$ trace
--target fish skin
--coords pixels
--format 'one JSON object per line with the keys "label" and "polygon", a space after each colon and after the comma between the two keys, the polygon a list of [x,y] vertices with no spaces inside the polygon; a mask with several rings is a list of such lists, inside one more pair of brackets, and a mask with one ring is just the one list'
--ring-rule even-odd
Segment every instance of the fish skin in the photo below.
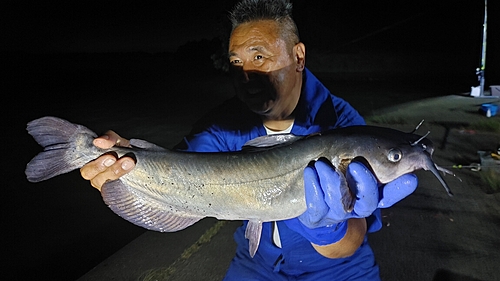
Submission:
{"label": "fish skin", "polygon": [[[131,144],[142,148],[123,148],[99,149],[91,143],[97,135],[87,128],[56,117],[43,117],[28,123],[27,130],[44,149],[28,163],[25,172],[29,181],[39,182],[81,167],[104,153],[113,151],[120,156],[132,152],[137,160],[136,168],[118,180],[108,182],[103,185],[101,192],[104,201],[114,212],[130,222],[150,230],[169,232],[181,230],[206,217],[214,217],[221,220],[250,220],[246,235],[250,242],[250,250],[253,257],[258,247],[262,222],[283,220],[300,216],[306,209],[303,179],[303,171],[310,161],[323,157],[329,159],[335,167],[342,171],[353,158],[363,159],[381,183],[387,183],[402,175],[420,169],[431,170],[447,189],[446,184],[437,171],[438,167],[431,159],[433,151],[432,143],[426,138],[420,140],[420,136],[382,127],[366,126],[356,126],[336,129],[318,136],[307,137],[274,147],[247,152],[196,153],[167,150],[140,140],[131,140]],[[390,162],[387,155],[395,152],[402,158],[396,162]]]}

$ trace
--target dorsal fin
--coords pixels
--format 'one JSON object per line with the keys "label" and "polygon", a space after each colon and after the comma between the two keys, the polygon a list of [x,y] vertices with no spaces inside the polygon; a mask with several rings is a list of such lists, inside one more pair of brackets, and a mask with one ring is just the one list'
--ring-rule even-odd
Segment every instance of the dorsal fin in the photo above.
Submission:
{"label": "dorsal fin", "polygon": [[285,146],[295,142],[295,141],[305,138],[302,136],[298,136],[291,134],[275,134],[273,135],[268,135],[255,138],[246,142],[242,148],[242,150],[247,152],[250,151],[257,151],[266,150],[277,147],[281,146]]}

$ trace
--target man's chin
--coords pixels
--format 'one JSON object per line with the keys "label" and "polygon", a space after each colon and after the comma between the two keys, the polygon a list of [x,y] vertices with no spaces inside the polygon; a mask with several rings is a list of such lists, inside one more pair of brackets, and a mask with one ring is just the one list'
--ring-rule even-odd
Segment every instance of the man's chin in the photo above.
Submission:
{"label": "man's chin", "polygon": [[249,107],[251,111],[260,115],[264,115],[269,112],[272,108],[271,105],[271,101],[266,101],[268,102],[253,103],[247,102],[247,106]]}

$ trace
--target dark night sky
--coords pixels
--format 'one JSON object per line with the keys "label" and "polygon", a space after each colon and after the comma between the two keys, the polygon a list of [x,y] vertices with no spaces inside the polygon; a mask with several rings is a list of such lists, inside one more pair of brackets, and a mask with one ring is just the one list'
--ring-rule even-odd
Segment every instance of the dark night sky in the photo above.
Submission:
{"label": "dark night sky", "polygon": [[[219,24],[235,1],[212,0],[207,1],[19,1],[2,1],[0,18],[1,34],[0,50],[19,50],[33,52],[113,52],[134,51],[155,52],[174,51],[183,43],[217,36]],[[454,1],[452,5],[443,4],[442,1],[318,1],[294,1],[294,13],[300,29],[303,41],[307,43],[333,47],[346,46],[364,46],[368,48],[402,48],[425,49],[429,51],[456,48],[471,48],[480,50],[484,2],[479,0]],[[496,22],[492,4],[490,2],[490,40],[499,40],[494,35]]]}
{"label": "dark night sky", "polygon": [[2,28],[2,37],[1,50],[22,50],[32,52],[121,52],[138,51],[153,52],[174,51],[178,46],[187,41],[214,37],[217,31],[214,26],[220,16],[221,6],[220,1],[197,1],[195,6],[189,1],[83,1],[10,1],[2,4],[4,7],[0,21]]}

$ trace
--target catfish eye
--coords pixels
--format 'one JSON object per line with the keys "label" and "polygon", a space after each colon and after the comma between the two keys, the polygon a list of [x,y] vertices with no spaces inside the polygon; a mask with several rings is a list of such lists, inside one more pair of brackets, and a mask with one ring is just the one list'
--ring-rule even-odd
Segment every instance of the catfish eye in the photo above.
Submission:
{"label": "catfish eye", "polygon": [[401,160],[402,156],[402,152],[398,149],[391,149],[388,154],[387,157],[390,162],[399,162]]}

